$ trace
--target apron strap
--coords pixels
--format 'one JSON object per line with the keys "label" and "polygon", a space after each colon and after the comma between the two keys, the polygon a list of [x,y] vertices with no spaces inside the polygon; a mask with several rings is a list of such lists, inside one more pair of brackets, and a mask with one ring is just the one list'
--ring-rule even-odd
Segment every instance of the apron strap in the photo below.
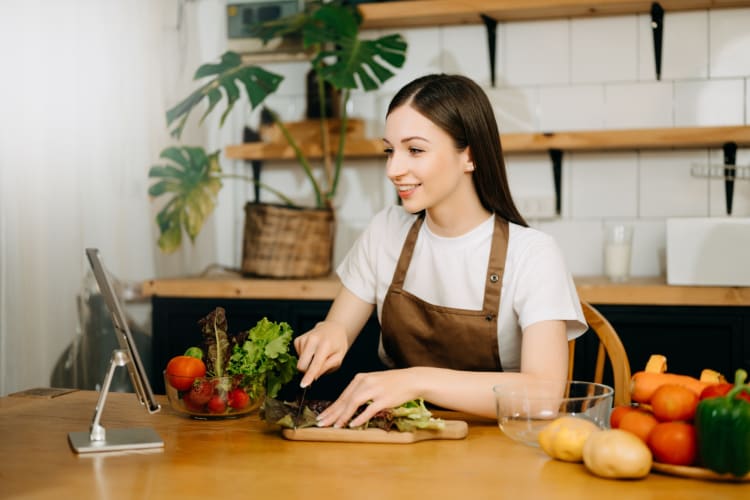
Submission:
{"label": "apron strap", "polygon": [[407,270],[409,266],[419,231],[424,220],[424,212],[417,217],[417,218],[411,227],[404,244],[392,279],[391,287],[395,286],[400,289],[404,287],[403,286]]}

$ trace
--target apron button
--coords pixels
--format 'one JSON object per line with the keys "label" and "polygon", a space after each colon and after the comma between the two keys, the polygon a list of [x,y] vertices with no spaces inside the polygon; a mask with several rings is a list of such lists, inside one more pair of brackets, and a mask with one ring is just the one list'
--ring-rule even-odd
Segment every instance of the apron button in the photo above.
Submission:
{"label": "apron button", "polygon": [[489,314],[485,317],[486,321],[490,322],[493,321],[494,317],[492,314]]}
{"label": "apron button", "polygon": [[497,274],[493,273],[494,274],[491,274],[489,278],[490,282],[495,283],[499,280],[499,278]]}

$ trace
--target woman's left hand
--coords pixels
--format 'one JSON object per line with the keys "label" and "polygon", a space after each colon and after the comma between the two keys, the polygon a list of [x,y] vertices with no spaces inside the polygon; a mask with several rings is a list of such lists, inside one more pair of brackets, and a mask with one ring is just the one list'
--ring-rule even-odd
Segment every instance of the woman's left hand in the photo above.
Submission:
{"label": "woman's left hand", "polygon": [[[419,396],[415,391],[416,384],[414,370],[409,368],[357,374],[342,393],[339,398],[321,413],[318,418],[318,425],[324,427],[328,426],[342,427],[348,424],[352,428],[362,425],[378,412],[384,409],[396,407]],[[358,408],[369,401],[370,403],[359,416],[349,421]]]}

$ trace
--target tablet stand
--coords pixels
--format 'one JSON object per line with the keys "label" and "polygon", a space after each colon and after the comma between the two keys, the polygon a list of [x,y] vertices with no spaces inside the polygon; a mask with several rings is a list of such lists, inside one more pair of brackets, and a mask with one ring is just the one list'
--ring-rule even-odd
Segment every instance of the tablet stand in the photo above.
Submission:
{"label": "tablet stand", "polygon": [[131,360],[127,352],[121,349],[114,349],[109,368],[105,376],[104,382],[100,392],[92,422],[89,432],[72,432],[68,434],[70,444],[75,452],[81,453],[160,448],[164,447],[164,442],[156,432],[150,428],[111,429],[107,431],[100,423],[101,417],[115,369],[126,366]]}

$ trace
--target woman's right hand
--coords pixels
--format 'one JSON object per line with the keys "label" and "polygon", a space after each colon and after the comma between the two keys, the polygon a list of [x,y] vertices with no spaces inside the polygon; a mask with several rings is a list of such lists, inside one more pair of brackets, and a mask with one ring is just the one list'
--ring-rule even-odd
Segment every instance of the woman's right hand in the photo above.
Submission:
{"label": "woman's right hand", "polygon": [[313,329],[298,337],[293,342],[298,355],[298,362],[297,367],[304,375],[301,381],[301,387],[306,387],[322,375],[340,367],[349,347],[349,339],[345,327],[335,321],[327,320],[318,323]]}

